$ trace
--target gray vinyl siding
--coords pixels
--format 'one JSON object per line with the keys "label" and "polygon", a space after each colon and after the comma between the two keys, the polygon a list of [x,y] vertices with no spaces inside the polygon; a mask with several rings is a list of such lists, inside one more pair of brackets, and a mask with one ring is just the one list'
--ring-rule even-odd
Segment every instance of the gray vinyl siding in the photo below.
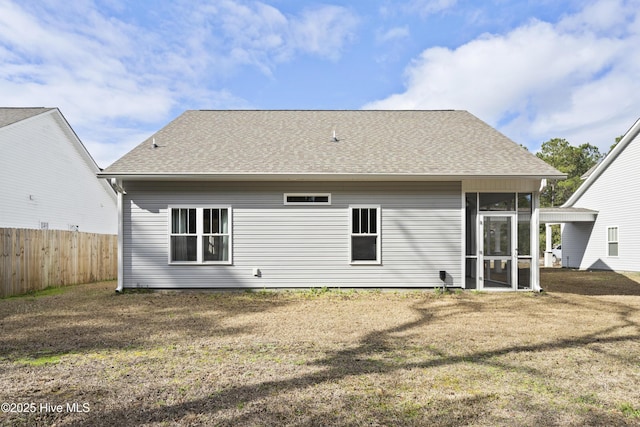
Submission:
{"label": "gray vinyl siding", "polygon": [[[637,136],[619,154],[576,202],[573,206],[598,210],[598,216],[590,232],[582,227],[565,227],[563,231],[563,250],[580,259],[579,265],[570,259],[571,266],[587,269],[602,269],[622,271],[640,271],[640,186],[640,173],[637,168],[640,163],[640,141]],[[609,257],[607,251],[607,227],[618,226],[619,252],[618,257]],[[587,238],[582,234],[588,231]]]}
{"label": "gray vinyl siding", "polygon": [[[462,230],[461,203],[461,187],[459,182],[417,183],[363,183],[351,182],[329,183],[255,183],[125,182],[123,222],[124,230],[123,255],[124,287],[177,288],[239,288],[358,287],[440,287],[439,270],[447,270],[449,286],[460,286]],[[215,206],[231,206],[233,214],[232,230],[233,265],[169,265],[168,260],[168,207],[172,205]],[[381,207],[381,265],[350,265],[349,240],[349,209],[350,205],[371,205]],[[328,206],[299,206],[283,205],[283,193],[330,192],[332,204]],[[253,277],[253,268],[259,268],[263,277]]]}

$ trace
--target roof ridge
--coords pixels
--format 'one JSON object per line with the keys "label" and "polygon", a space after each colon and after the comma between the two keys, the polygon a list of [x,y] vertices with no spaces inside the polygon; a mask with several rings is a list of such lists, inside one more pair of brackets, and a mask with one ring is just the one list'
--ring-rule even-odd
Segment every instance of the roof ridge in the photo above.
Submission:
{"label": "roof ridge", "polygon": [[288,109],[284,108],[282,109],[206,109],[186,110],[189,111],[214,112],[466,112],[466,110],[446,109],[365,109],[294,109]]}

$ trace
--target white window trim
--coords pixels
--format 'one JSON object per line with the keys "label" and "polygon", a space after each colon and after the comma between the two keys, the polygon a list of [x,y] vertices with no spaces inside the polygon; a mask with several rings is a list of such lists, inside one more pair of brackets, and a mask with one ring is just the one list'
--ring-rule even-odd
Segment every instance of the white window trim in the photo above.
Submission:
{"label": "white window trim", "polygon": [[[605,231],[606,235],[605,237],[606,245],[606,249],[607,257],[610,258],[617,258],[619,257],[620,247],[620,233],[619,226],[607,226]],[[610,255],[610,244],[612,243],[616,243],[618,247],[618,254],[616,255]],[[617,240],[613,241],[609,241],[609,230],[616,228]]]}
{"label": "white window trim", "polygon": [[[323,206],[331,205],[331,193],[284,193],[284,205],[293,205],[310,206],[314,206],[325,205]],[[328,202],[289,202],[287,198],[291,196],[302,197],[311,197],[309,196],[317,197],[319,196],[324,197],[328,197]]]}
{"label": "white window trim", "polygon": [[[350,205],[348,210],[349,214],[349,261],[350,265],[381,265],[382,261],[381,257],[382,235],[381,231],[382,227],[381,218],[381,209],[380,205]],[[369,234],[353,233],[353,209],[362,209],[360,208],[372,209],[376,209],[377,234]],[[376,253],[376,260],[352,260],[352,238],[355,236],[377,236]]]}
{"label": "white window trim", "polygon": [[[169,205],[167,211],[167,259],[169,265],[232,265],[233,261],[233,211],[231,206],[227,205]],[[204,209],[228,209],[228,232],[229,248],[229,256],[227,261],[203,261],[202,245],[204,234],[203,215]],[[171,255],[172,219],[171,214],[173,209],[196,209],[196,233],[197,241],[196,245],[197,261],[171,261]]]}

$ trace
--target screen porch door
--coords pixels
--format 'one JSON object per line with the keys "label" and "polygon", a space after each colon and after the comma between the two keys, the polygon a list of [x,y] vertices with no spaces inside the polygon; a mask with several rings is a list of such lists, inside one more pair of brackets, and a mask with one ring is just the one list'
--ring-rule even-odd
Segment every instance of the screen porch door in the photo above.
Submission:
{"label": "screen porch door", "polygon": [[517,219],[515,214],[497,213],[479,213],[479,230],[478,261],[479,266],[478,289],[505,290],[517,289],[517,268],[516,229]]}

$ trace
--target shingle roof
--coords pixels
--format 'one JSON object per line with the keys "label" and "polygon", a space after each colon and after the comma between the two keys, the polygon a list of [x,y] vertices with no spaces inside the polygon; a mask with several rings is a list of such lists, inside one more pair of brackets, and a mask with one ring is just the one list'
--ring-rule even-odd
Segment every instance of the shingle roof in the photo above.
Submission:
{"label": "shingle roof", "polygon": [[20,121],[45,112],[50,110],[53,108],[23,108],[5,107],[0,109],[0,128]]}
{"label": "shingle roof", "polygon": [[[259,110],[237,111],[187,111],[107,168],[100,176],[149,175],[285,174],[359,174],[443,176],[517,176],[558,177],[562,174],[471,114],[465,111],[361,111]],[[158,147],[152,148],[153,139]],[[332,139],[334,129],[337,140]]]}

